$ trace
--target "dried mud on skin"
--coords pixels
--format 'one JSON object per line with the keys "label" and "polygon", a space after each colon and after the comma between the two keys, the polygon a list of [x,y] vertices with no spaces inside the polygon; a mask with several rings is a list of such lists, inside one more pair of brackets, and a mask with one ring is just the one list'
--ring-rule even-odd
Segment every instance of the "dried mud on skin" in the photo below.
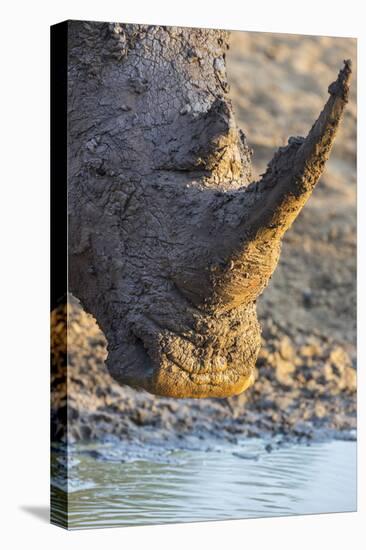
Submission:
{"label": "dried mud on skin", "polygon": [[[263,328],[263,345],[257,364],[257,379],[253,387],[235,398],[202,400],[161,398],[116,385],[103,364],[107,353],[105,338],[92,318],[73,299],[69,309],[68,366],[66,370],[65,311],[59,310],[52,313],[53,344],[52,401],[52,430],[55,439],[64,440],[66,436],[63,419],[68,415],[68,441],[101,439],[109,434],[124,438],[158,438],[168,440],[194,434],[204,438],[210,436],[234,440],[240,436],[279,435],[283,438],[306,440],[324,436],[354,437],[356,425],[356,318],[356,143],[356,46],[354,40],[250,33],[232,33],[228,64],[228,72],[237,123],[249,137],[249,144],[254,150],[253,164],[257,174],[263,172],[268,161],[289,135],[304,135],[322,106],[325,86],[331,81],[343,58],[353,58],[354,79],[344,121],[325,173],[311,199],[284,240],[280,262],[268,288],[258,301],[259,318]],[[68,410],[66,410],[66,375],[68,391]]]}

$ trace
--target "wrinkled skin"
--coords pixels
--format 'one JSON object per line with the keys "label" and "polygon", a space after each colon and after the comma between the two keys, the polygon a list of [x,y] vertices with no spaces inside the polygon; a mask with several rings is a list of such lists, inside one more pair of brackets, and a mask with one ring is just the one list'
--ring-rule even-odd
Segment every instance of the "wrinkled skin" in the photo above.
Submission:
{"label": "wrinkled skin", "polygon": [[307,138],[290,138],[289,143],[276,154],[261,181],[252,183],[250,153],[244,134],[236,127],[228,92],[225,64],[228,33],[220,31],[112,24],[69,22],[69,90],[68,111],[69,133],[69,250],[70,289],[96,318],[108,341],[108,369],[117,381],[155,394],[176,397],[225,397],[241,393],[254,382],[254,368],[260,345],[260,329],[256,314],[256,299],[266,286],[278,262],[282,237],[308,199],[324,168],[347,100],[351,63],[346,62],[336,81],[329,89],[329,100]]}

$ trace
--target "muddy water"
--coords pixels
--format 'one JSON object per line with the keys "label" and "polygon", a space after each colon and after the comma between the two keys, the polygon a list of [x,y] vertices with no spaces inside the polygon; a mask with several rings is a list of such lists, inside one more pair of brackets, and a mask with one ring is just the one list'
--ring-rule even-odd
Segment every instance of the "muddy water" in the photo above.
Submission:
{"label": "muddy water", "polygon": [[73,529],[183,522],[348,511],[356,510],[356,443],[352,441],[337,441],[280,447],[257,440],[245,440],[236,445],[224,444],[205,446],[194,442],[181,449],[162,449],[157,445],[110,443],[75,447],[69,456],[69,480],[66,486],[56,471],[62,460],[60,455],[54,457],[55,476],[53,480],[52,495],[55,506],[53,521],[61,520],[61,506],[67,488],[69,508],[69,527]]}

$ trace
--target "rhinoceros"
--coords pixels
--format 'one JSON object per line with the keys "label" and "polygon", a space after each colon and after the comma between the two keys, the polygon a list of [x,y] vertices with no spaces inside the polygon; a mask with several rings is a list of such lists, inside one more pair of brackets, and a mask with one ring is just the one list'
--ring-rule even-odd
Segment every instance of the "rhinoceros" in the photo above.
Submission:
{"label": "rhinoceros", "polygon": [[265,288],[279,260],[281,240],[311,195],[330,153],[348,96],[352,62],[346,60],[335,82],[328,87],[329,97],[322,111],[306,137],[292,137],[277,151],[260,180],[254,182],[251,165],[251,151],[244,133],[237,127],[229,94],[225,61],[230,33],[219,30],[71,21],[67,23],[68,73],[67,123],[68,129],[68,248],[69,289],[96,319],[108,342],[107,368],[117,382],[158,395],[179,398],[227,397],[241,393],[253,384],[256,361],[261,342],[261,332],[256,313],[256,300]]}

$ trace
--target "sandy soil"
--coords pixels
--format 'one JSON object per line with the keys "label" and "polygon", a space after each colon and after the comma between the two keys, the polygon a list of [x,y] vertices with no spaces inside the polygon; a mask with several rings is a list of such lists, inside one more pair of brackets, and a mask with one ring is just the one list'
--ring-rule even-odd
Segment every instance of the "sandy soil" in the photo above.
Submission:
{"label": "sandy soil", "polygon": [[[105,341],[93,319],[82,311],[74,300],[70,307],[68,351],[69,433],[70,440],[101,438],[108,434],[141,439],[158,436],[162,438],[182,437],[190,435],[236,438],[239,434],[248,435],[279,434],[283,438],[310,438],[328,436],[354,437],[356,425],[356,78],[354,78],[350,101],[341,131],[325,173],[309,203],[285,238],[281,260],[268,288],[257,303],[263,330],[263,348],[258,361],[258,379],[253,388],[241,395],[227,400],[176,400],[159,398],[115,384],[105,369]],[[262,173],[277,147],[285,144],[289,135],[306,135],[327,98],[327,87],[335,78],[344,58],[352,58],[356,73],[356,41],[352,39],[234,32],[228,59],[228,72],[237,120],[254,151],[253,161],[256,175]],[[63,424],[66,414],[64,359],[67,347],[63,335],[66,320],[64,311],[53,311],[52,324],[54,329],[52,386],[53,392],[52,427],[55,438],[62,439],[66,436]]]}

